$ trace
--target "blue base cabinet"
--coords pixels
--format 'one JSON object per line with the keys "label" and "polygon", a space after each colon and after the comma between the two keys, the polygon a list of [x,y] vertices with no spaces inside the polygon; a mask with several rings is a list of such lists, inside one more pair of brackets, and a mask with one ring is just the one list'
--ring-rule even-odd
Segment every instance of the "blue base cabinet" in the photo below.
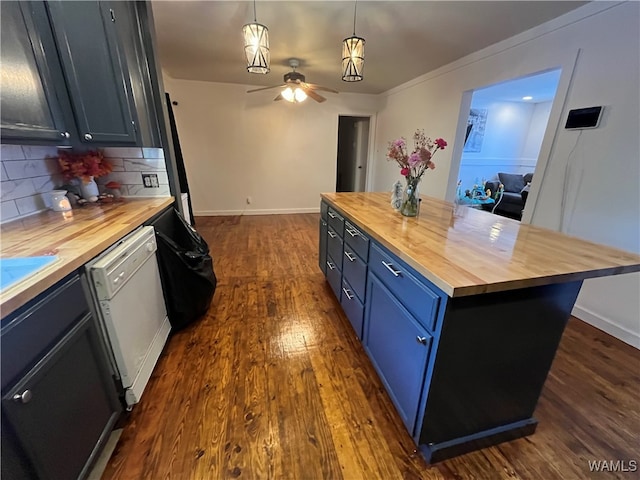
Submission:
{"label": "blue base cabinet", "polygon": [[414,431],[420,399],[422,394],[428,358],[433,338],[426,329],[415,319],[393,294],[374,275],[370,275],[368,281],[367,320],[364,341],[365,348],[405,424],[410,433]]}

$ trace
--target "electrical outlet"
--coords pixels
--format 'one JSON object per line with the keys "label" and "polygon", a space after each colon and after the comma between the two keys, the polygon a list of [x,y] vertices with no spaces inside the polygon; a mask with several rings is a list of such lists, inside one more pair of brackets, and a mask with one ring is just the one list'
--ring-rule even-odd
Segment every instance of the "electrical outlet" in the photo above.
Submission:
{"label": "electrical outlet", "polygon": [[143,173],[142,174],[141,173],[142,177],[143,184],[145,188],[159,188],[159,183],[158,176],[157,174]]}
{"label": "electrical outlet", "polygon": [[253,203],[252,202],[252,197],[250,196],[249,195],[246,199],[246,203],[249,204]]}

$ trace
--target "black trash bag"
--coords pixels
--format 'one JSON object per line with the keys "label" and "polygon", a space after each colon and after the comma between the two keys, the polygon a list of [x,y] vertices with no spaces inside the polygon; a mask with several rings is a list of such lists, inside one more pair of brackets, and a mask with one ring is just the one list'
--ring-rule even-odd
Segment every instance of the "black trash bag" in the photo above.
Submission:
{"label": "black trash bag", "polygon": [[174,331],[185,327],[205,314],[209,307],[216,288],[217,281],[213,268],[213,260],[209,253],[209,247],[205,240],[191,227],[177,210],[173,209],[162,215],[154,224],[157,239],[160,274],[164,292],[169,319]]}

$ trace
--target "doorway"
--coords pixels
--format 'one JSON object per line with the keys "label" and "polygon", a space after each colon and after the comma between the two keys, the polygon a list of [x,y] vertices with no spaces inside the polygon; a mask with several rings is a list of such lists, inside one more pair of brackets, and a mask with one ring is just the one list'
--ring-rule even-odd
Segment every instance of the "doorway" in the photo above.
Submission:
{"label": "doorway", "polygon": [[339,116],[336,176],[336,192],[362,192],[366,191],[367,166],[370,125],[370,117],[348,116]]}
{"label": "doorway", "polygon": [[[514,79],[474,90],[471,99],[470,108],[460,121],[466,123],[464,142],[458,171],[459,195],[478,187],[505,185],[504,199],[497,204],[494,212],[520,220],[529,190],[529,185],[533,180],[544,136],[561,75],[559,68]],[[510,186],[518,190],[509,191]],[[505,177],[511,181],[505,182]]]}

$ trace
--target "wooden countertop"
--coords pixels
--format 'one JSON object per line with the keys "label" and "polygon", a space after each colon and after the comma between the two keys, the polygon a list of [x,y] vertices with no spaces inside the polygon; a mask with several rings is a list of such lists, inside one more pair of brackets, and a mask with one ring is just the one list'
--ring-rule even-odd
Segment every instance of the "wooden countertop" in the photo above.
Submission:
{"label": "wooden countertop", "polygon": [[58,255],[58,260],[35,274],[0,293],[0,312],[3,317],[15,310],[66,276],[109,247],[121,238],[173,203],[173,197],[135,199],[128,198],[123,202],[105,205],[89,205],[66,212],[58,212],[48,211],[4,224],[0,226],[0,256],[4,258],[49,255]]}
{"label": "wooden countertop", "polygon": [[420,217],[406,218],[391,208],[389,193],[329,193],[320,195],[324,200],[353,221],[368,235],[382,244],[414,268],[450,296],[455,297],[584,279],[640,271],[640,256],[632,253],[579,239],[547,229],[525,224],[487,212],[461,206],[454,216],[453,204],[433,198],[422,196]]}

